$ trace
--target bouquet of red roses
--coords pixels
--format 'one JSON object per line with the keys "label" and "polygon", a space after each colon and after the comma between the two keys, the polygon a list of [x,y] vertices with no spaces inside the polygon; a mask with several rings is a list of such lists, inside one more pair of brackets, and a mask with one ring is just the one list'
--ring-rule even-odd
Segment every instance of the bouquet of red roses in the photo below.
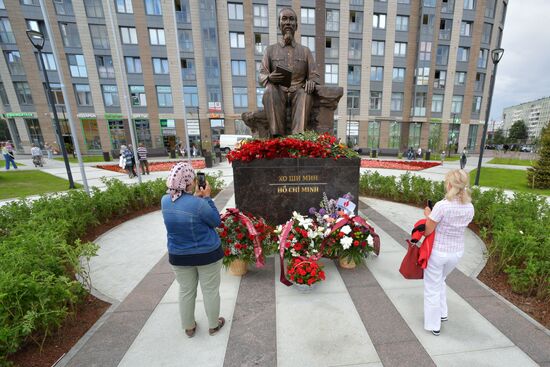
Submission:
{"label": "bouquet of red roses", "polygon": [[345,214],[341,214],[341,216],[332,227],[325,241],[324,253],[330,257],[337,257],[356,264],[360,264],[369,253],[374,251],[378,254],[378,236],[373,229],[363,218],[356,216],[349,216]]}
{"label": "bouquet of red roses", "polygon": [[302,284],[306,285],[311,286],[315,283],[320,281],[325,280],[325,274],[321,265],[317,261],[309,260],[304,260],[299,258],[295,258],[288,264],[288,275],[291,281],[296,284]]}
{"label": "bouquet of red roses", "polygon": [[290,261],[294,258],[298,257],[307,258],[320,258],[321,245],[324,238],[324,234],[325,228],[317,225],[313,219],[304,216],[294,211],[292,218],[283,226],[278,226],[275,232],[280,235],[279,240],[280,251],[284,253],[284,258]]}

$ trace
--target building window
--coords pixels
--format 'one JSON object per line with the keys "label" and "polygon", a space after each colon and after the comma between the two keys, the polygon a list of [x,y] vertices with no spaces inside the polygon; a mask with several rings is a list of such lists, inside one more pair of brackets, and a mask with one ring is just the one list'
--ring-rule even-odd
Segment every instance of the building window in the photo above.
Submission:
{"label": "building window", "polygon": [[24,119],[25,122],[27,127],[31,142],[35,144],[41,148],[41,149],[44,148],[44,140],[43,136],[38,119]]}
{"label": "building window", "polygon": [[245,42],[244,33],[230,32],[230,47],[233,48],[245,48]]}
{"label": "building window", "polygon": [[86,144],[88,150],[92,150],[101,151],[102,148],[99,134],[99,130],[97,120],[93,119],[82,119],[81,121],[82,125],[82,129],[84,136]]}
{"label": "building window", "polygon": [[325,83],[328,84],[338,84],[338,64],[325,64]]}
{"label": "building window", "polygon": [[[205,57],[204,60],[205,73],[211,78],[219,78],[220,74],[219,62],[217,57]],[[220,101],[220,99],[216,99],[212,101]],[[212,90],[211,86],[209,89]]]}
{"label": "building window", "polygon": [[392,79],[392,81],[397,82],[404,82],[405,76],[405,68],[393,68]]}
{"label": "building window", "polygon": [[90,34],[92,39],[92,43],[95,49],[108,49],[110,48],[109,44],[109,40],[107,30],[105,25],[96,25],[90,24]]}
{"label": "building window", "polygon": [[384,56],[385,41],[374,41],[373,39],[371,49],[371,54],[374,56]]}
{"label": "building window", "polygon": [[420,43],[419,60],[424,61],[430,61],[431,59],[431,52],[432,42],[428,42],[422,41]]}
{"label": "building window", "polygon": [[381,66],[371,66],[370,80],[373,81],[382,81],[383,79],[383,67]]}
{"label": "building window", "polygon": [[3,9],[4,11],[5,7],[4,0],[0,0],[0,9]]}
{"label": "building window", "polygon": [[75,91],[77,99],[77,104],[80,106],[91,106],[93,105],[92,101],[92,97],[90,87],[88,84],[74,84]]}
{"label": "building window", "polygon": [[428,142],[428,148],[432,150],[432,152],[437,152],[440,150],[441,132],[441,124],[439,123],[431,123],[430,126]]}
{"label": "building window", "polygon": [[349,90],[347,94],[347,106],[348,110],[353,109],[359,109],[360,107],[360,91],[356,90]]}
{"label": "building window", "polygon": [[400,147],[401,135],[401,123],[396,122],[392,122],[391,124],[390,122],[389,136],[389,140],[388,147],[394,149],[399,149]]}
{"label": "building window", "polygon": [[479,55],[478,62],[477,64],[478,68],[486,68],[488,59],[489,51],[488,49],[480,49]]}
{"label": "building window", "polygon": [[469,21],[462,21],[461,24],[460,32],[460,36],[470,37],[472,34],[473,22]]}
{"label": "building window", "polygon": [[121,39],[122,43],[125,44],[138,44],[137,37],[136,28],[134,27],[120,27]]}
{"label": "building window", "polygon": [[476,0],[464,0],[464,9],[467,10],[475,10],[476,6]]}
{"label": "building window", "polygon": [[478,92],[483,92],[484,87],[485,75],[484,73],[476,73],[476,77],[474,90]]}
{"label": "building window", "polygon": [[431,112],[434,113],[441,113],[443,108],[443,105],[444,95],[438,94],[434,94],[432,97]]}
{"label": "building window", "polygon": [[71,54],[67,55],[71,74],[72,77],[75,77],[84,78],[88,76],[84,58],[84,57],[85,56],[76,54],[77,55],[69,55]]}
{"label": "building window", "polygon": [[36,6],[40,6],[39,1],[37,0],[20,0],[21,5]]}
{"label": "building window", "polygon": [[0,99],[3,105],[5,106],[9,106],[9,100],[6,93],[4,85],[1,81],[0,84]]}
{"label": "building window", "polygon": [[301,36],[301,44],[304,46],[309,48],[312,53],[316,52],[315,51],[315,37],[311,36]]}
{"label": "building window", "polygon": [[145,0],[145,4],[146,14],[149,15],[162,15],[162,11],[161,0]]}
{"label": "building window", "polygon": [[263,97],[265,90],[265,88],[256,88],[256,96],[257,108],[263,108]]}
{"label": "building window", "polygon": [[396,42],[394,46],[394,56],[399,57],[406,57],[407,43],[400,42]]}
{"label": "building window", "polygon": [[181,59],[181,65],[182,79],[185,80],[196,80],[196,73],[193,59]]}
{"label": "building window", "polygon": [[84,0],[84,4],[87,17],[99,18],[103,18],[104,14],[101,0]]}
{"label": "building window", "polygon": [[423,0],[423,6],[428,7],[435,7],[436,3],[436,0]]}
{"label": "building window", "polygon": [[484,23],[483,29],[481,42],[484,43],[490,43],[491,38],[492,34],[492,24],[488,23]]}
{"label": "building window", "polygon": [[115,85],[102,85],[102,90],[104,102],[106,107],[115,107],[120,106],[118,91],[117,86]]}
{"label": "building window", "polygon": [[147,105],[146,98],[145,90],[143,85],[131,85],[133,86],[129,86],[130,92],[130,98],[132,106],[137,107],[143,107]]}
{"label": "building window", "polygon": [[421,30],[422,32],[430,35],[433,34],[434,27],[435,15],[433,14],[423,14],[422,19]]}
{"label": "building window", "polygon": [[348,85],[353,85],[357,86],[360,85],[361,81],[361,65],[348,65]]}
{"label": "building window", "polygon": [[368,133],[367,135],[368,139],[367,143],[367,147],[371,149],[378,149],[379,147],[380,129],[380,122],[376,121],[369,121],[368,128]]}
{"label": "building window", "polygon": [[157,96],[158,102],[159,107],[172,107],[173,103],[171,91],[171,87],[169,86],[157,86],[156,88],[157,92]]}
{"label": "building window", "polygon": [[486,0],[485,5],[485,17],[490,18],[494,18],[495,13],[496,1],[497,0]]}
{"label": "building window", "polygon": [[314,25],[315,23],[315,9],[313,8],[301,8],[301,23],[304,24]]}
{"label": "building window", "polygon": [[126,71],[127,73],[132,74],[140,74],[142,73],[142,69],[140,57],[125,57]]}
{"label": "building window", "polygon": [[478,132],[478,125],[470,124],[469,126],[468,139],[467,146],[467,150],[471,152],[475,150]]}
{"label": "building window", "polygon": [[232,71],[232,75],[235,76],[246,76],[246,61],[244,60],[232,60],[231,63]]}
{"label": "building window", "polygon": [[154,75],[155,74],[169,74],[169,68],[168,59],[166,58],[152,58],[153,68]]}
{"label": "building window", "polygon": [[81,47],[78,31],[76,23],[59,23],[61,33],[63,41],[65,47]]}
{"label": "building window", "polygon": [[381,108],[382,96],[382,92],[380,91],[371,91],[370,94],[370,109],[373,110],[380,110]]}
{"label": "building window", "polygon": [[466,72],[456,72],[455,75],[455,81],[454,85],[457,86],[464,86],[466,82]]}
{"label": "building window", "polygon": [[436,57],[436,65],[443,65],[441,66],[447,65],[448,62],[449,46],[445,45],[439,45],[437,46]]}
{"label": "building window", "polygon": [[[143,143],[147,148],[152,148],[152,143],[149,120],[136,119],[134,121],[134,125],[136,129],[136,136],[138,143]],[[176,126],[172,119],[172,126]]]}
{"label": "building window", "polygon": [[328,58],[338,58],[339,54],[339,39],[334,37],[326,37],[326,41],[325,56]]}
{"label": "building window", "polygon": [[360,39],[349,39],[348,48],[348,58],[350,59],[354,59],[358,60],[361,59],[362,49],[362,40]]}
{"label": "building window", "polygon": [[373,13],[373,28],[378,29],[385,29],[386,27],[386,14]]}
{"label": "building window", "polygon": [[21,57],[20,52],[18,51],[6,51],[5,54],[6,61],[11,75],[25,75],[25,71]]}
{"label": "building window", "polygon": [[166,43],[165,38],[165,34],[164,29],[156,28],[149,28],[149,32],[150,44],[153,45],[165,45]]}
{"label": "building window", "polygon": [[98,69],[99,77],[102,78],[115,78],[115,74],[113,62],[111,56],[96,56],[96,60]]}
{"label": "building window", "polygon": [[440,89],[445,87],[446,77],[446,71],[444,70],[437,70],[435,71],[434,80],[434,88],[438,88]]}
{"label": "building window", "polygon": [[187,107],[194,108],[198,107],[199,103],[198,94],[198,90],[196,86],[185,86],[184,88],[183,86],[184,98],[185,106]]}
{"label": "building window", "polygon": [[177,22],[187,23],[191,23],[190,15],[189,2],[188,0],[174,0],[175,10],[176,14]]}
{"label": "building window", "polygon": [[228,3],[228,18],[231,20],[244,20],[243,4],[233,3]]}
{"label": "building window", "polygon": [[421,137],[421,132],[422,124],[420,123],[410,123],[409,126],[409,135],[408,146],[416,148],[420,147]]}
{"label": "building window", "polygon": [[112,145],[114,149],[120,149],[121,145],[126,145],[127,143],[125,131],[124,126],[124,122],[121,120],[109,120],[108,122]]}
{"label": "building window", "polygon": [[266,33],[256,33],[254,34],[255,42],[255,46],[254,50],[256,55],[260,56],[264,54],[267,47],[268,47],[269,41],[269,35]]}
{"label": "building window", "polygon": [[470,47],[458,47],[457,57],[457,61],[460,62],[468,62],[469,56]]}
{"label": "building window", "polygon": [[57,0],[53,2],[55,7],[56,13],[59,15],[72,16],[74,15],[73,8],[71,0]]}
{"label": "building window", "polygon": [[428,85],[430,71],[430,67],[420,67],[416,69],[416,85]]}
{"label": "building window", "polygon": [[402,111],[403,107],[403,105],[404,93],[398,92],[393,92],[391,96],[391,111]]}
{"label": "building window", "polygon": [[41,32],[44,36],[47,41],[48,38],[48,34],[46,29],[45,24],[42,20],[26,20],[27,28],[28,29],[37,31]]}
{"label": "building window", "polygon": [[26,105],[32,105],[33,101],[31,91],[29,86],[27,82],[14,82],[15,93],[16,93],[19,104]]}
{"label": "building window", "polygon": [[254,13],[253,22],[254,26],[259,27],[268,27],[268,10],[267,5],[254,5],[253,8],[253,15]]}
{"label": "building window", "polygon": [[357,33],[361,33],[362,31],[363,12],[355,11],[350,11],[350,16],[349,31],[352,32]]}
{"label": "building window", "polygon": [[130,14],[133,13],[132,0],[115,0],[116,2],[117,12],[120,13],[126,13]]}
{"label": "building window", "polygon": [[396,17],[396,31],[408,31],[409,16],[402,16],[401,15]]}
{"label": "building window", "polygon": [[15,37],[12,30],[11,25],[11,24],[8,18],[0,18],[0,42],[8,44],[12,44],[16,43]]}
{"label": "building window", "polygon": [[340,32],[339,22],[340,14],[339,10],[327,10],[326,13],[326,31]]}
{"label": "building window", "polygon": [[[64,97],[62,91],[61,84],[55,83],[50,83],[50,87],[53,97],[55,106],[65,105]],[[44,90],[47,91],[45,82],[44,85]]]}
{"label": "building window", "polygon": [[450,40],[451,36],[452,24],[452,19],[440,19],[439,35],[439,39],[442,40]]}
{"label": "building window", "polygon": [[186,30],[178,29],[178,37],[179,41],[180,51],[187,52],[192,52],[193,50],[192,31],[190,30]]}
{"label": "building window", "polygon": [[248,101],[247,88],[245,87],[233,87],[233,97],[234,107],[237,108],[244,108],[248,107]]}
{"label": "building window", "polygon": [[426,114],[427,94],[428,93],[422,92],[416,92],[414,99],[414,104],[413,115],[422,117],[427,115]]}
{"label": "building window", "polygon": [[463,96],[460,95],[460,96],[453,95],[452,99],[451,108],[451,112],[454,113],[460,114],[462,111],[463,100]]}
{"label": "building window", "polygon": [[479,114],[481,110],[482,98],[481,96],[474,96],[473,98],[472,109],[472,113]]}

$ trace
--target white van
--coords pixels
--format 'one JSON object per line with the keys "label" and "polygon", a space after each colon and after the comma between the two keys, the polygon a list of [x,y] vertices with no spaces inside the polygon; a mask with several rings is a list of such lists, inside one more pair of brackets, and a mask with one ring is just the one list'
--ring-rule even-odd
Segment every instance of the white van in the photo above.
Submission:
{"label": "white van", "polygon": [[221,134],[220,137],[220,148],[223,152],[228,153],[230,150],[235,149],[236,145],[245,139],[250,139],[253,137],[250,135],[237,135],[225,134]]}

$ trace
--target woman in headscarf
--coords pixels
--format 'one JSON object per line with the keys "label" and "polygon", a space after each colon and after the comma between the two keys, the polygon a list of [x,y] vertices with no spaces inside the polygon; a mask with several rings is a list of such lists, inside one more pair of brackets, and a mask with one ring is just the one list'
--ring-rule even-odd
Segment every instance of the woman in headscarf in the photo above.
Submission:
{"label": "woman in headscarf", "polygon": [[179,307],[182,327],[188,337],[194,337],[197,327],[194,313],[198,282],[200,282],[204,303],[209,325],[209,334],[214,335],[225,325],[225,319],[219,316],[220,308],[220,298],[219,291],[221,274],[222,260],[224,255],[219,237],[215,229],[221,223],[219,213],[214,203],[210,197],[211,189],[207,181],[205,187],[199,187],[195,180],[195,173],[189,162],[180,162],[173,167],[167,180],[168,191],[161,201],[162,212],[167,232],[169,260],[175,273],[179,286]]}

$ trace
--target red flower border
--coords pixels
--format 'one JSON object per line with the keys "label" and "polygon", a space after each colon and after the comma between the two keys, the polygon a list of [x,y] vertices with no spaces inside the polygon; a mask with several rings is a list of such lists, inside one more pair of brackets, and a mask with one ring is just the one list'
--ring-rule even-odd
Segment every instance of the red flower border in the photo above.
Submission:
{"label": "red flower border", "polygon": [[362,159],[361,162],[361,168],[374,168],[393,169],[402,170],[417,171],[433,167],[440,165],[440,162],[420,161],[412,161],[390,160],[363,159]]}
{"label": "red flower border", "polygon": [[[180,162],[176,161],[171,161],[167,162],[149,162],[149,171],[152,172],[170,171],[173,166]],[[94,167],[120,173],[128,173],[125,169],[121,168],[117,165],[113,164],[104,164],[100,165],[97,165]],[[191,162],[194,169],[202,169],[206,167],[204,160],[192,160]]]}

